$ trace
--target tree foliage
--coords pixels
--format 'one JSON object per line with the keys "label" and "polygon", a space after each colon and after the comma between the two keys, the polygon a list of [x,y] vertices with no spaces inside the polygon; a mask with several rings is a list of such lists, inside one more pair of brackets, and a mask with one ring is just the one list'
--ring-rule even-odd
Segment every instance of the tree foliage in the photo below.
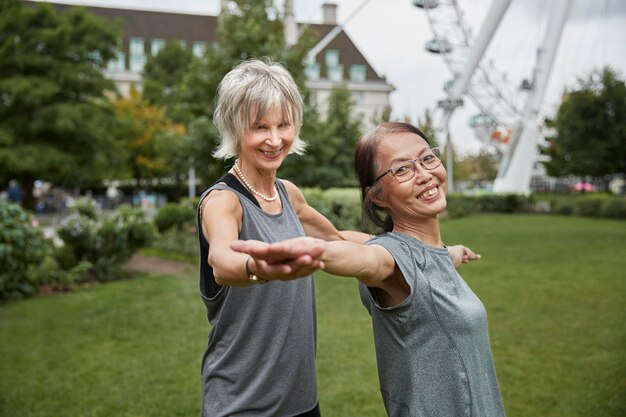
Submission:
{"label": "tree foliage", "polygon": [[33,208],[32,185],[34,180],[40,178],[68,185],[79,186],[99,179],[115,168],[121,152],[114,134],[116,127],[115,115],[104,94],[115,91],[112,82],[104,78],[102,70],[107,61],[114,56],[118,39],[117,27],[86,12],[84,8],[71,8],[59,15],[50,4],[26,5],[16,0],[0,1],[0,179],[16,178],[25,189],[25,206]]}
{"label": "tree foliage", "polygon": [[423,118],[418,117],[417,123],[417,127],[423,132],[432,147],[440,146],[433,120],[432,116],[429,110],[426,108]]}
{"label": "tree foliage", "polygon": [[184,126],[172,122],[166,117],[163,108],[157,107],[148,103],[136,89],[131,88],[129,96],[115,101],[114,106],[122,127],[120,135],[125,144],[129,158],[128,165],[130,169],[132,178],[138,180],[163,177],[167,176],[176,177],[174,168],[177,164],[177,157],[185,153],[185,144],[183,136],[185,132]]}
{"label": "tree foliage", "polygon": [[546,120],[547,126],[554,129],[554,135],[546,138],[548,145],[540,150],[543,154],[549,156],[550,160],[544,163],[550,176],[574,175],[600,177],[607,175],[626,174],[626,84],[611,68],[606,68],[599,72],[594,72],[585,80],[580,80],[577,89],[566,92],[555,118]]}
{"label": "tree foliage", "polygon": [[149,103],[165,108],[167,116],[177,122],[186,124],[189,120],[186,103],[181,98],[181,85],[192,64],[197,60],[190,49],[186,48],[176,41],[168,41],[156,56],[150,58],[146,63],[143,74],[143,95]]}
{"label": "tree foliage", "polygon": [[306,155],[300,156],[292,155],[285,161],[284,166],[281,170],[281,175],[295,182],[301,186],[317,186],[324,188],[343,186],[354,186],[356,182],[354,171],[354,151],[356,143],[361,135],[361,120],[353,117],[352,112],[353,105],[351,93],[346,87],[338,87],[333,90],[329,99],[328,115],[323,120],[314,108],[309,108],[305,115],[306,119],[301,135],[308,143]]}

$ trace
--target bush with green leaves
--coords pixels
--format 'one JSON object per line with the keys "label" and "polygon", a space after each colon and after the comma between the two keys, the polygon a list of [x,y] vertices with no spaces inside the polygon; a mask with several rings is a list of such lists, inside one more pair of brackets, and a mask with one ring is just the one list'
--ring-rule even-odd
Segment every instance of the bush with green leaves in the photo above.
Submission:
{"label": "bush with green leaves", "polygon": [[63,242],[63,246],[57,249],[56,258],[60,266],[67,271],[82,265],[81,269],[88,269],[88,274],[82,279],[93,279],[104,281],[116,278],[123,263],[130,259],[139,248],[151,244],[156,235],[155,225],[147,219],[141,209],[127,206],[121,206],[112,212],[95,219],[76,213],[66,218],[56,232]]}
{"label": "bush with green leaves", "polygon": [[87,197],[79,197],[72,202],[69,206],[70,211],[93,220],[95,220],[101,215],[101,211],[97,203],[94,199]]}
{"label": "bush with green leaves", "polygon": [[626,200],[622,198],[614,198],[603,202],[600,209],[600,214],[602,217],[613,218],[617,218],[626,219]]}
{"label": "bush with green leaves", "polygon": [[167,203],[159,208],[155,216],[154,221],[159,232],[164,232],[170,229],[174,228],[178,230],[183,230],[186,226],[195,224],[196,220],[196,208],[191,201],[186,201],[179,203]]}
{"label": "bush with green leaves", "polygon": [[29,213],[16,204],[0,201],[0,266],[0,300],[15,299],[21,298],[35,293],[46,280],[43,264],[52,252],[52,242],[45,238],[41,230],[34,225],[33,220]]}
{"label": "bush with green leaves", "polygon": [[360,195],[360,190],[357,188],[329,188],[324,194],[326,199],[330,205],[334,215],[334,219],[333,223],[338,230],[361,230],[366,226],[361,223],[362,213]]}

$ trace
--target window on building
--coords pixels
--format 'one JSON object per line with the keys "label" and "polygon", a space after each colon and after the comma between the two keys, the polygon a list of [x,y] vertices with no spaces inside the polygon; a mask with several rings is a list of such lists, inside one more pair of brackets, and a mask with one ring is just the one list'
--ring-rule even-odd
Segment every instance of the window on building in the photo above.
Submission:
{"label": "window on building", "polygon": [[140,72],[142,71],[146,61],[144,40],[141,38],[131,38],[129,44],[129,50],[130,54],[129,61],[129,68],[131,72]]}
{"label": "window on building", "polygon": [[166,42],[164,39],[153,39],[151,42],[151,56],[155,57],[164,46],[165,46]]}
{"label": "window on building", "polygon": [[125,70],[125,57],[122,51],[117,51],[115,57],[108,61],[107,66],[107,70],[113,72],[120,72]]}
{"label": "window on building", "polygon": [[351,65],[350,70],[350,80],[354,82],[365,82],[366,78],[366,69],[365,65]]}
{"label": "window on building", "polygon": [[135,55],[137,56],[131,56],[130,58],[129,67],[131,72],[135,72],[137,73],[142,72],[146,62],[146,57],[144,56],[139,56]]}
{"label": "window on building", "polygon": [[206,49],[206,43],[204,42],[196,41],[198,42],[194,42],[192,46],[192,50],[193,54],[197,57],[202,57]]}
{"label": "window on building", "polygon": [[141,38],[131,38],[129,42],[129,49],[131,56],[134,55],[145,55],[144,42],[145,41]]}
{"label": "window on building", "polygon": [[325,60],[326,66],[331,67],[333,67],[339,65],[339,50],[330,49],[326,51],[325,56]]}
{"label": "window on building", "polygon": [[343,81],[344,72],[344,68],[343,65],[338,65],[334,66],[329,66],[327,69],[328,75],[328,79],[331,81],[335,82],[339,82]]}
{"label": "window on building", "polygon": [[304,69],[306,78],[311,81],[316,81],[320,79],[320,65],[314,62],[306,64]]}

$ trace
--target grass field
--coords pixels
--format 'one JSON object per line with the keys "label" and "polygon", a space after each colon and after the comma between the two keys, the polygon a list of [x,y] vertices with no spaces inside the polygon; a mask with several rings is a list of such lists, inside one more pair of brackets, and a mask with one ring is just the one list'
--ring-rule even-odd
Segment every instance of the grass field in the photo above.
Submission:
{"label": "grass field", "polygon": [[[626,267],[626,222],[572,217],[508,215],[486,215],[442,222],[444,239],[448,244],[463,242],[483,254],[482,261],[462,267],[461,274],[483,301],[488,311],[492,346],[507,415],[513,417],[626,416],[626,326]],[[83,288],[74,293],[25,300],[0,307],[0,416],[199,416],[200,378],[199,367],[208,329],[204,309],[197,293],[197,277],[139,277]],[[384,416],[377,383],[369,317],[359,302],[354,279],[335,278],[322,273],[317,276],[318,312],[318,388],[324,417]]]}

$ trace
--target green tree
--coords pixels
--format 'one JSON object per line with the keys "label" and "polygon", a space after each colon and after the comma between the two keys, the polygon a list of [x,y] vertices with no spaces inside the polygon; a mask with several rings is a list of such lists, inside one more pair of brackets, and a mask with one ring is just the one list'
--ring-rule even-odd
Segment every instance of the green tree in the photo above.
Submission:
{"label": "green tree", "polygon": [[548,145],[541,148],[541,153],[550,157],[549,161],[544,162],[549,175],[555,176],[574,175],[600,177],[616,174],[626,174],[626,84],[613,69],[607,68],[594,72],[585,80],[580,80],[578,88],[565,93],[555,118],[546,120],[547,126],[554,129],[554,134],[546,138]]}
{"label": "green tree", "polygon": [[308,142],[307,153],[299,157],[294,155],[287,159],[281,171],[281,176],[292,180],[301,186],[318,186],[322,188],[345,186],[354,186],[356,182],[354,171],[354,151],[356,143],[361,134],[361,120],[353,117],[352,112],[353,105],[351,93],[346,87],[337,87],[332,92],[329,99],[328,113],[326,119],[321,120],[316,110],[310,108],[305,115],[309,120],[303,128],[301,136]]}
{"label": "green tree", "polygon": [[143,73],[143,95],[148,102],[165,108],[168,117],[179,123],[188,123],[190,117],[185,101],[181,99],[181,85],[193,62],[197,60],[191,50],[174,41],[168,41],[156,56],[150,58],[145,65]]}
{"label": "green tree", "polygon": [[498,169],[499,157],[497,153],[493,149],[481,148],[480,152],[475,155],[466,155],[461,157],[456,160],[454,165],[455,181],[468,181],[477,184],[487,181],[492,181],[496,178]]}
{"label": "green tree", "polygon": [[121,136],[124,141],[129,158],[128,166],[130,167],[131,176],[139,182],[142,180],[161,177],[168,177],[177,178],[175,169],[177,156],[185,152],[185,144],[184,139],[185,129],[183,125],[173,123],[166,117],[163,108],[157,107],[148,103],[136,89],[131,89],[128,97],[119,99],[114,102],[114,107],[122,125]]}
{"label": "green tree", "polygon": [[25,206],[32,209],[34,205],[32,191],[34,179],[43,179],[73,186],[81,186],[98,180],[112,171],[123,154],[115,137],[116,125],[115,115],[105,94],[114,91],[113,83],[104,78],[102,70],[107,61],[114,56],[118,40],[118,27],[85,12],[85,8],[71,8],[62,14],[57,14],[54,8],[48,4],[25,5],[17,0],[3,0],[0,5],[0,179],[14,178],[20,181],[25,190]]}
{"label": "green tree", "polygon": [[417,123],[417,127],[423,132],[432,147],[439,146],[439,141],[437,135],[436,129],[430,111],[426,108],[423,118],[418,117]]}

